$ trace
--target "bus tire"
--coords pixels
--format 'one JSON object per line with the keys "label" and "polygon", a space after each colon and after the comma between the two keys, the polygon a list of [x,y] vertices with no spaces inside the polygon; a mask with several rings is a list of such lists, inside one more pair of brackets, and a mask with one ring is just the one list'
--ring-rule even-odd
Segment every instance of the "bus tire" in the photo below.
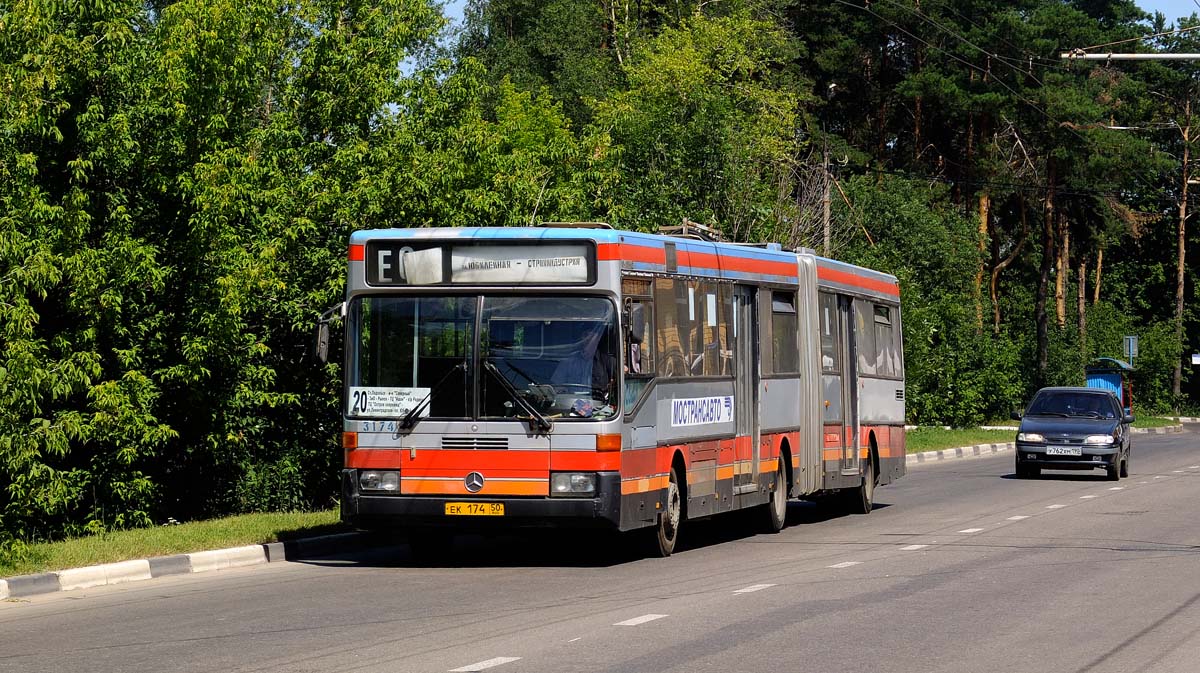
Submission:
{"label": "bus tire", "polygon": [[762,523],[763,532],[770,534],[778,533],[784,528],[786,521],[788,494],[784,457],[782,454],[778,460],[778,467],[776,472],[774,488],[769,496],[768,502],[760,507],[762,513],[759,518]]}
{"label": "bus tire", "polygon": [[846,490],[847,504],[847,510],[853,514],[868,514],[873,508],[874,478],[874,462],[869,455],[863,463],[863,476],[862,483],[857,487]]}
{"label": "bus tire", "polygon": [[650,552],[654,555],[660,557],[668,557],[674,552],[683,516],[682,492],[679,485],[679,473],[673,465],[670,472],[665,505],[662,513],[658,514],[658,519],[651,542]]}

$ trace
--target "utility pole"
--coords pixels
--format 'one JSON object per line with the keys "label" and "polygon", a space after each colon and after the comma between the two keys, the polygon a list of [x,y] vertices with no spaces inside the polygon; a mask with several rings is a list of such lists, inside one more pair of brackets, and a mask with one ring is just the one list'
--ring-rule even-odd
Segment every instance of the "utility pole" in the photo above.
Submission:
{"label": "utility pole", "polygon": [[824,256],[829,257],[831,253],[831,190],[833,178],[829,166],[829,157],[828,138],[823,141],[823,172],[824,182],[822,202],[823,253]]}
{"label": "utility pole", "polygon": [[[1179,208],[1178,240],[1176,286],[1174,314],[1176,339],[1182,348],[1183,342],[1183,316],[1184,318],[1186,230],[1188,187],[1192,182],[1190,174],[1190,143],[1193,138],[1191,132],[1191,98],[1184,100],[1184,113],[1185,123],[1180,127],[1183,143],[1181,193]],[[1105,61],[1126,60],[1130,61],[1181,60],[1200,61],[1200,53],[1089,53],[1081,48],[1059,54],[1063,60],[1091,60]],[[1182,357],[1176,359],[1172,377],[1172,392],[1177,401],[1181,393]]]}

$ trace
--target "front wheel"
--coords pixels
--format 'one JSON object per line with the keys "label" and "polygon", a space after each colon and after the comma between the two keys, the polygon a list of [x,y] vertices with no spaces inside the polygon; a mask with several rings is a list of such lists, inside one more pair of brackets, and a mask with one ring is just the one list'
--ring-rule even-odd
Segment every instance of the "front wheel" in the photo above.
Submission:
{"label": "front wheel", "polygon": [[676,467],[671,468],[664,510],[659,515],[651,548],[651,552],[660,557],[667,557],[672,554],[676,545],[682,518],[682,492],[679,486],[679,477]]}
{"label": "front wheel", "polygon": [[773,534],[779,532],[784,528],[786,521],[788,490],[784,457],[780,456],[775,482],[775,486],[767,503],[761,506],[762,512],[760,516],[764,532]]}
{"label": "front wheel", "polygon": [[1121,462],[1120,473],[1120,477],[1125,478],[1129,477],[1129,462],[1130,458],[1128,450],[1125,457]]}

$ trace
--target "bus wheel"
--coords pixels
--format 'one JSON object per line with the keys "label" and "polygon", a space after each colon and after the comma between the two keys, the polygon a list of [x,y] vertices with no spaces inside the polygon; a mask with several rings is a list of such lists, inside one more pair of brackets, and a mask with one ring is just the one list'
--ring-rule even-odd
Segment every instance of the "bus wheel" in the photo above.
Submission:
{"label": "bus wheel", "polygon": [[848,489],[846,493],[849,512],[855,514],[867,514],[872,510],[873,504],[874,480],[874,471],[873,462],[869,456],[863,465],[863,481],[857,488]]}
{"label": "bus wheel", "polygon": [[677,540],[682,518],[682,495],[679,485],[677,469],[673,466],[670,473],[665,507],[663,512],[659,515],[652,546],[651,552],[660,557],[668,557],[673,553]]}
{"label": "bus wheel", "polygon": [[783,456],[780,456],[774,488],[767,503],[761,506],[762,514],[760,518],[763,524],[764,532],[773,534],[781,531],[785,527],[788,500],[786,474]]}

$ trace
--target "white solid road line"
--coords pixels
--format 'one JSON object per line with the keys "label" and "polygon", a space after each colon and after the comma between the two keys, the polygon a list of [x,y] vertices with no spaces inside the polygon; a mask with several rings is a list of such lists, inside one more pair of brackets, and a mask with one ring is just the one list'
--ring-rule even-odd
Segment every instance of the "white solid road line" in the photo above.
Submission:
{"label": "white solid road line", "polygon": [[733,594],[741,594],[750,593],[776,586],[776,584],[756,584],[734,591]]}
{"label": "white solid road line", "polygon": [[905,551],[913,551],[921,549],[928,547],[928,545],[922,544],[913,544],[903,547],[901,547],[900,550]]}
{"label": "white solid road line", "polygon": [[828,566],[826,567],[837,569],[847,568],[853,566],[861,564],[863,562],[855,561],[848,561]]}
{"label": "white solid road line", "polygon": [[450,669],[450,673],[471,673],[484,670],[522,659],[519,657],[495,657],[495,658],[469,665],[454,669]]}
{"label": "white solid road line", "polygon": [[984,530],[983,528],[970,528],[964,529],[957,532],[967,534],[980,532]]}
{"label": "white solid road line", "polygon": [[1012,521],[1017,521],[1026,519],[1031,517],[1027,515],[1016,515],[1007,518],[1007,520]]}
{"label": "white solid road line", "polygon": [[669,615],[661,614],[647,614],[641,616],[613,624],[615,626],[635,626],[666,617]]}

